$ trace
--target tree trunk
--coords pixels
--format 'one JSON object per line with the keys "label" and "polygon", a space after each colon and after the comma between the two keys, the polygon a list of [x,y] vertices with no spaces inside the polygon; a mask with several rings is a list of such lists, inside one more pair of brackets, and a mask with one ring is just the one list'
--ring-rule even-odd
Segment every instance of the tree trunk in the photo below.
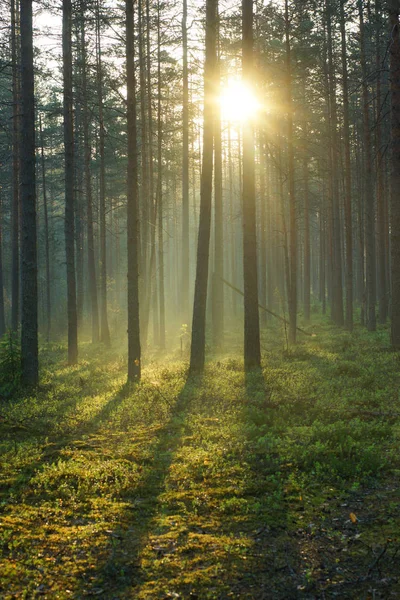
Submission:
{"label": "tree trunk", "polygon": [[89,289],[91,308],[92,332],[92,342],[95,343],[99,341],[99,318],[97,289],[96,266],[94,242],[93,213],[93,203],[91,173],[91,144],[89,128],[89,110],[88,106],[87,73],[88,68],[87,61],[87,54],[85,30],[85,2],[81,3],[81,26],[82,48],[82,86],[83,108],[83,125],[84,147],[84,162],[85,182],[87,229],[87,245],[88,267]]}
{"label": "tree trunk", "polygon": [[190,374],[203,372],[205,361],[206,306],[207,300],[209,249],[211,222],[212,186],[213,164],[213,97],[216,66],[216,39],[217,17],[217,0],[206,0],[206,31],[204,81],[204,115],[203,148],[200,201],[200,214],[197,253],[197,259],[192,329],[190,368]]}
{"label": "tree trunk", "polygon": [[353,256],[352,211],[352,189],[351,166],[350,143],[349,110],[348,76],[347,59],[347,48],[345,24],[345,13],[344,8],[346,0],[341,0],[340,7],[341,47],[342,69],[343,110],[343,129],[345,160],[344,166],[345,170],[345,192],[344,211],[345,225],[346,247],[345,274],[346,298],[345,323],[347,329],[352,332],[353,326]]}
{"label": "tree trunk", "polygon": [[[212,321],[213,343],[214,347],[222,350],[224,343],[224,288],[223,290],[224,262],[223,195],[222,168],[222,142],[221,119],[221,107],[217,100],[214,104],[214,167],[215,171],[214,176],[214,267],[212,291]],[[214,87],[216,96],[220,96],[220,73],[219,42],[218,38],[219,30],[219,17],[217,13],[217,58]]]}
{"label": "tree trunk", "polygon": [[189,311],[189,90],[188,67],[188,49],[187,26],[187,0],[183,0],[182,36],[183,54],[183,106],[182,110],[183,128],[183,143],[182,182],[182,292],[182,317],[185,323],[188,319]]}
{"label": "tree trunk", "polygon": [[69,364],[76,364],[78,356],[77,321],[76,290],[75,267],[74,234],[74,152],[73,115],[72,68],[71,26],[72,18],[72,7],[71,0],[63,0],[63,31],[62,35],[63,49],[63,79],[64,83],[63,98],[64,130],[65,168],[65,235],[67,278],[67,303],[68,325],[68,358]]}
{"label": "tree trunk", "polygon": [[51,327],[51,291],[50,268],[50,255],[49,232],[48,205],[47,201],[45,167],[44,148],[42,122],[41,115],[39,118],[41,153],[42,186],[44,217],[45,250],[46,278],[46,339],[49,343]]}
{"label": "tree trunk", "polygon": [[376,331],[376,313],[375,309],[376,295],[376,267],[375,244],[375,226],[374,203],[372,173],[372,154],[369,109],[368,74],[367,72],[365,44],[365,31],[363,13],[363,5],[362,0],[359,0],[360,38],[360,45],[362,76],[362,89],[364,141],[365,163],[365,212],[366,226],[365,230],[366,238],[366,281],[367,303],[367,327],[369,331]]}
{"label": "tree trunk", "polygon": [[17,50],[18,43],[17,24],[17,9],[19,0],[11,0],[11,45],[12,67],[12,86],[13,108],[13,136],[12,140],[13,172],[13,187],[12,206],[11,225],[12,229],[11,240],[12,251],[11,310],[11,328],[15,333],[18,329],[19,321],[20,285],[19,235],[20,221],[20,162],[19,139],[20,134],[19,119],[19,71],[18,67],[19,57]]}
{"label": "tree trunk", "polygon": [[97,93],[99,109],[99,146],[100,162],[99,195],[100,247],[100,340],[108,346],[110,343],[110,336],[107,312],[107,248],[106,225],[106,189],[105,166],[105,138],[104,119],[103,96],[103,76],[101,38],[100,21],[100,2],[97,0],[96,16],[97,56]]}
{"label": "tree trunk", "polygon": [[381,53],[380,49],[381,33],[381,17],[378,0],[375,4],[376,30],[376,67],[377,71],[376,90],[376,164],[377,180],[376,184],[377,196],[377,209],[378,257],[379,275],[378,279],[379,283],[379,324],[385,324],[388,316],[388,290],[386,273],[387,267],[385,224],[386,216],[384,176],[384,151],[382,147],[382,79],[380,71],[381,67]]}
{"label": "tree trunk", "polygon": [[293,118],[292,95],[291,52],[289,30],[290,26],[288,10],[288,0],[285,0],[285,38],[286,52],[287,102],[288,118],[287,122],[288,126],[288,167],[289,189],[290,241],[290,287],[288,291],[289,307],[289,340],[293,345],[296,341],[297,313],[297,226],[296,213],[297,207],[295,195],[294,151],[293,136]]}
{"label": "tree trunk", "polygon": [[392,148],[391,163],[391,262],[392,299],[391,344],[396,350],[400,350],[400,199],[399,195],[400,183],[400,52],[399,19],[400,5],[399,0],[389,0],[389,19],[391,44],[390,45],[390,80],[391,102],[391,144]]}
{"label": "tree trunk", "polygon": [[163,191],[162,187],[163,179],[162,150],[163,134],[162,112],[161,93],[162,95],[161,82],[161,9],[160,0],[158,0],[157,11],[157,47],[158,73],[157,108],[157,132],[158,136],[157,157],[157,166],[158,170],[157,189],[158,221],[158,266],[159,280],[158,284],[159,298],[159,309],[160,313],[159,324],[160,330],[159,337],[160,349],[165,350],[165,290],[164,267],[164,250],[163,229],[164,225],[163,220]]}
{"label": "tree trunk", "polygon": [[33,54],[32,0],[24,0],[21,4],[20,20],[21,38],[21,91],[22,107],[21,130],[21,273],[21,358],[22,380],[29,385],[36,385],[39,379],[38,370],[38,302],[37,269],[36,216],[35,159],[35,124]]}
{"label": "tree trunk", "polygon": [[4,335],[6,330],[5,317],[4,292],[3,264],[3,244],[2,237],[3,217],[2,196],[0,191],[0,338]]}
{"label": "tree trunk", "polygon": [[137,144],[136,105],[136,87],[134,57],[134,29],[133,0],[126,0],[126,64],[127,86],[127,127],[128,145],[127,149],[128,155],[127,180],[127,245],[128,269],[128,383],[140,380],[141,374],[141,357],[139,311],[139,281],[138,258],[139,243],[138,218],[138,167]]}
{"label": "tree trunk", "polygon": [[[244,356],[245,372],[261,366],[260,334],[259,323],[258,296],[257,255],[256,224],[255,177],[254,142],[254,126],[250,119],[243,126],[243,259],[244,281]],[[253,86],[254,73],[253,68],[253,0],[242,0],[242,76],[245,85],[251,90]]]}
{"label": "tree trunk", "polygon": [[341,242],[339,198],[338,157],[337,113],[336,96],[335,71],[333,53],[332,24],[332,10],[333,12],[332,0],[326,0],[326,7],[327,38],[328,46],[329,89],[330,109],[330,129],[331,151],[331,159],[332,169],[331,174],[332,230],[332,269],[331,308],[332,318],[335,324],[340,326],[344,325],[343,298],[342,271]]}

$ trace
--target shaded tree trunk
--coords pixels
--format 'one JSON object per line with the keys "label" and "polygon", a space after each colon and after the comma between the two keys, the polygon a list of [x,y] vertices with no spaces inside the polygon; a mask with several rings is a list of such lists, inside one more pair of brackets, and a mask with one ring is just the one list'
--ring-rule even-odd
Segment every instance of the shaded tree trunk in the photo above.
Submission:
{"label": "shaded tree trunk", "polygon": [[369,108],[368,74],[367,72],[365,42],[365,30],[363,14],[363,5],[362,0],[359,0],[360,38],[360,45],[362,76],[363,130],[365,161],[365,217],[366,221],[365,225],[366,243],[366,282],[367,304],[367,327],[369,331],[376,331],[376,313],[375,309],[376,295],[376,267],[375,244],[375,224],[373,186],[372,175],[372,153]]}
{"label": "shaded tree trunk", "polygon": [[389,0],[389,19],[391,44],[390,49],[390,81],[391,103],[391,143],[392,147],[391,164],[391,263],[392,300],[391,343],[394,349],[400,350],[400,199],[399,195],[400,183],[400,52],[399,19],[400,5],[399,0]]}
{"label": "shaded tree trunk", "polygon": [[286,52],[287,102],[288,118],[287,122],[288,128],[288,167],[289,189],[289,206],[290,228],[290,286],[288,291],[289,327],[289,340],[293,345],[296,341],[297,321],[297,233],[296,210],[294,159],[293,130],[292,82],[291,50],[289,30],[290,26],[288,10],[288,0],[285,0],[285,38]]}
{"label": "shaded tree trunk", "polygon": [[100,23],[100,2],[97,0],[96,15],[97,58],[97,92],[99,111],[99,143],[100,165],[99,190],[99,213],[100,235],[100,340],[108,346],[110,343],[110,336],[107,311],[107,248],[106,225],[106,189],[105,166],[105,137],[104,118],[103,95],[103,73]]}
{"label": "shaded tree trunk", "polygon": [[21,129],[21,273],[21,358],[22,380],[29,385],[37,385],[39,377],[38,368],[38,306],[37,261],[36,222],[35,122],[33,55],[33,33],[32,0],[24,0],[21,4],[20,22],[21,34],[21,92],[22,106]]}
{"label": "shaded tree trunk", "polygon": [[92,342],[95,343],[99,341],[99,318],[97,289],[96,266],[94,240],[93,215],[93,203],[91,173],[91,144],[89,128],[89,110],[88,105],[87,72],[88,68],[87,61],[87,54],[85,28],[85,3],[81,3],[81,23],[82,53],[82,74],[83,122],[84,152],[84,171],[85,183],[86,205],[87,229],[87,247],[88,267],[89,289],[91,308],[92,336]]}
{"label": "shaded tree trunk", "polygon": [[18,329],[19,321],[20,285],[20,258],[19,253],[20,205],[20,175],[19,126],[19,77],[18,66],[19,56],[17,50],[18,41],[17,28],[17,9],[19,0],[11,0],[11,46],[12,68],[12,86],[13,108],[13,139],[12,143],[13,161],[13,186],[12,207],[11,224],[12,230],[11,237],[12,265],[11,288],[11,328],[15,333]]}
{"label": "shaded tree trunk", "polygon": [[3,262],[3,246],[2,231],[3,223],[2,200],[1,189],[0,191],[0,338],[4,335],[6,330],[5,317],[4,293]]}
{"label": "shaded tree trunk", "polygon": [[[253,124],[250,119],[243,125],[243,258],[244,280],[244,356],[245,372],[261,366],[260,334],[259,323],[258,296],[257,255],[256,224],[255,177],[254,144],[254,129]],[[253,0],[242,0],[242,74],[244,83],[251,90],[254,76],[253,65]]]}
{"label": "shaded tree trunk", "polygon": [[138,168],[137,145],[136,102],[136,87],[134,57],[134,23],[133,0],[126,0],[126,65],[127,87],[127,144],[128,159],[127,176],[127,245],[128,267],[128,382],[131,383],[140,379],[141,371],[140,323],[139,318],[139,279],[138,258],[139,242],[138,219]]}
{"label": "shaded tree trunk", "polygon": [[45,250],[46,281],[46,336],[47,342],[49,342],[51,329],[51,290],[50,267],[49,221],[48,216],[48,209],[46,185],[45,166],[43,132],[41,115],[39,119],[40,134],[41,156],[42,184],[44,219]]}
{"label": "shaded tree trunk", "polygon": [[345,190],[344,209],[346,248],[345,273],[346,298],[345,321],[346,328],[351,332],[353,328],[353,244],[352,221],[352,189],[351,166],[350,143],[349,110],[348,76],[347,59],[347,46],[345,24],[345,13],[344,8],[346,0],[341,0],[340,7],[341,47],[342,69],[343,109],[343,128],[345,159],[344,165],[345,175]]}
{"label": "shaded tree trunk", "polygon": [[76,364],[78,357],[77,314],[76,295],[74,232],[74,210],[75,206],[74,189],[74,145],[73,122],[72,63],[71,31],[72,17],[72,7],[71,0],[63,0],[63,27],[62,38],[63,60],[63,80],[64,84],[63,97],[64,132],[65,166],[65,234],[67,281],[67,305],[68,327],[68,358],[69,364]]}

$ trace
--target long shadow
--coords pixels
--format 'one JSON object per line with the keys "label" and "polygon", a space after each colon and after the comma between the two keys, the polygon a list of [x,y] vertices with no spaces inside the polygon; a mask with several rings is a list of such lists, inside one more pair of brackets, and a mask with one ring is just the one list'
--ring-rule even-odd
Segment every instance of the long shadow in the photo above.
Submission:
{"label": "long shadow", "polygon": [[[249,516],[246,526],[254,540],[252,553],[242,580],[237,582],[234,588],[237,597],[245,596],[251,590],[251,598],[286,600],[301,598],[298,588],[301,582],[299,550],[288,534],[291,524],[288,504],[284,492],[286,477],[281,471],[282,459],[274,448],[259,446],[257,438],[247,437],[248,451],[246,459],[252,474],[254,490],[249,491],[254,493],[259,501],[258,514]],[[258,368],[245,374],[245,403],[242,413],[242,418],[245,430],[254,432],[254,427],[259,429],[261,438],[273,424],[274,414],[270,407],[271,390],[267,387],[262,369]]]}
{"label": "long shadow", "polygon": [[188,379],[173,405],[171,406],[168,420],[157,432],[156,441],[149,448],[150,459],[143,466],[142,474],[130,498],[130,504],[123,517],[118,520],[130,526],[123,530],[120,525],[109,533],[109,541],[103,548],[96,565],[90,567],[82,576],[81,584],[77,592],[77,597],[85,597],[100,588],[109,588],[104,597],[118,598],[120,594],[141,584],[147,577],[140,565],[139,558],[151,529],[151,523],[158,513],[160,496],[165,489],[165,481],[176,452],[180,445],[186,426],[186,418],[189,413],[194,390],[201,384],[201,377]]}
{"label": "long shadow", "polygon": [[[123,385],[103,406],[93,418],[80,424],[75,431],[63,435],[60,442],[60,434],[54,433],[46,436],[44,430],[36,431],[22,426],[8,432],[9,442],[13,442],[16,453],[19,444],[30,443],[44,446],[42,455],[39,459],[26,462],[25,466],[19,471],[17,480],[10,489],[7,485],[2,491],[0,486],[0,496],[3,496],[3,506],[6,507],[8,493],[18,496],[23,490],[28,490],[31,481],[39,471],[48,466],[57,463],[65,449],[76,444],[86,437],[88,433],[95,435],[102,424],[109,420],[114,412],[128,396],[127,385]],[[76,402],[67,401],[60,406],[61,410],[56,412],[59,419],[64,418],[71,408],[72,410]],[[31,503],[35,504],[37,499],[33,498]],[[29,495],[25,501],[29,505]]]}

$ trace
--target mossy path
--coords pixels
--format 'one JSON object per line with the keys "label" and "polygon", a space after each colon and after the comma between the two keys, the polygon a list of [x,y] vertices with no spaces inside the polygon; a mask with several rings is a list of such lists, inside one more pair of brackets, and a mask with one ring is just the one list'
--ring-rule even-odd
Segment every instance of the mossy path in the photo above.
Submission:
{"label": "mossy path", "polygon": [[5,600],[13,598],[256,598],[400,598],[400,512],[399,497],[400,381],[398,356],[387,352],[386,331],[373,338],[361,332],[352,337],[321,328],[318,335],[287,354],[273,345],[264,346],[263,372],[245,381],[241,361],[232,356],[210,362],[203,378],[187,382],[185,362],[147,365],[142,383],[128,392],[124,387],[125,359],[103,349],[101,355],[89,346],[78,367],[69,369],[62,362],[63,348],[44,351],[43,387],[35,397],[22,397],[1,406],[0,539],[0,597]]}

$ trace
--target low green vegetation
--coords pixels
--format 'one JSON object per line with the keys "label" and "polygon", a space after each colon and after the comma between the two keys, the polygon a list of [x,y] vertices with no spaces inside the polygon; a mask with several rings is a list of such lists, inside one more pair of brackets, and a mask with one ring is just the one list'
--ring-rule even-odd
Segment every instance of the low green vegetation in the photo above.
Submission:
{"label": "low green vegetation", "polygon": [[125,388],[126,357],[101,347],[83,346],[79,367],[66,366],[64,346],[49,345],[42,350],[41,388],[32,396],[4,391],[0,407],[0,597],[5,600],[13,598],[76,598],[97,597],[114,599],[187,598],[400,598],[400,514],[399,491],[400,459],[400,355],[390,352],[386,329],[372,335],[359,328],[352,336],[321,322],[311,329],[317,334],[288,351],[282,347],[280,331],[268,330],[263,339],[263,371],[245,379],[236,340],[228,340],[230,355],[210,360],[203,377],[187,381],[187,360],[179,354],[160,365],[155,358],[144,367],[143,382],[129,390]]}

